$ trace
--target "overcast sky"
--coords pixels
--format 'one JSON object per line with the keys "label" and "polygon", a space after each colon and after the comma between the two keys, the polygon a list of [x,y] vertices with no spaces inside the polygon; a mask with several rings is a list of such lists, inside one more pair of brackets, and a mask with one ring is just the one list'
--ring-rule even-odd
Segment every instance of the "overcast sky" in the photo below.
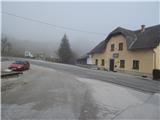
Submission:
{"label": "overcast sky", "polygon": [[72,31],[65,29],[56,28],[52,26],[50,26],[36,22],[25,20],[4,14],[2,14],[2,33],[10,36],[20,40],[25,40],[41,42],[46,42],[51,49],[57,49],[57,48],[65,32],[66,33],[73,49],[80,52],[81,55],[88,51],[92,48],[97,44],[106,38],[109,33],[117,27],[120,26],[128,29],[135,30],[140,29],[140,25],[145,24],[147,28],[147,26],[151,26],[159,24],[159,6],[158,2],[2,2],[2,11],[12,13],[17,15],[42,21],[59,26],[62,26],[77,29],[84,31],[96,32],[97,33],[103,33],[101,34],[95,34]]}

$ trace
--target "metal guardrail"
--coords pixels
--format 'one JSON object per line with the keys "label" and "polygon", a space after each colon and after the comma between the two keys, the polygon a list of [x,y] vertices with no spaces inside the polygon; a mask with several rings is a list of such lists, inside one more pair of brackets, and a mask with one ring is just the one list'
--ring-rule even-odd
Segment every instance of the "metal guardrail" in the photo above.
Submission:
{"label": "metal guardrail", "polygon": [[24,73],[20,71],[16,72],[14,71],[8,72],[2,71],[1,74],[1,78],[4,78],[14,76],[19,76],[19,74],[23,74]]}

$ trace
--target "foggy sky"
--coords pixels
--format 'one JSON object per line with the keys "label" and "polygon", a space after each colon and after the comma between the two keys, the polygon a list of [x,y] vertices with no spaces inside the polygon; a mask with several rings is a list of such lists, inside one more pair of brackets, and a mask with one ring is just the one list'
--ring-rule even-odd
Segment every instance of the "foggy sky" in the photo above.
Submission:
{"label": "foggy sky", "polygon": [[2,11],[9,12],[17,15],[39,20],[47,22],[55,25],[68,27],[78,29],[85,31],[104,33],[104,35],[96,34],[92,34],[73,31],[57,28],[34,22],[25,20],[11,16],[6,15],[2,13],[2,33],[11,37],[15,39],[29,41],[38,42],[34,47],[38,47],[38,43],[45,46],[43,49],[46,49],[51,53],[57,49],[62,38],[65,33],[66,33],[71,44],[71,46],[78,54],[82,55],[91,50],[93,47],[106,38],[109,33],[117,27],[120,26],[128,29],[135,30],[140,29],[140,25],[144,24],[147,26],[145,27],[154,25],[159,24],[159,7],[158,2],[2,2]]}

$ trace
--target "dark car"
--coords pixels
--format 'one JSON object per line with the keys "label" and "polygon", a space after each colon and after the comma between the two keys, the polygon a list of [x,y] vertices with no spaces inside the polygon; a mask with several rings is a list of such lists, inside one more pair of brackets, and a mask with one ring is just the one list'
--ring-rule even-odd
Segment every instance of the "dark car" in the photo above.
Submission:
{"label": "dark car", "polygon": [[16,61],[10,65],[9,69],[13,70],[14,71],[22,70],[26,70],[30,68],[30,63],[27,61]]}

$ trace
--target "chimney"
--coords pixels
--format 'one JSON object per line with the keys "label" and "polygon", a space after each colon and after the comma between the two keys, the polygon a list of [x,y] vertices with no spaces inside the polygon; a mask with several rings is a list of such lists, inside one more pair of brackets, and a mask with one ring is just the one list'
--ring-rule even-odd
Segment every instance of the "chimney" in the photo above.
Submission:
{"label": "chimney", "polygon": [[141,32],[144,32],[145,30],[145,25],[141,25]]}

